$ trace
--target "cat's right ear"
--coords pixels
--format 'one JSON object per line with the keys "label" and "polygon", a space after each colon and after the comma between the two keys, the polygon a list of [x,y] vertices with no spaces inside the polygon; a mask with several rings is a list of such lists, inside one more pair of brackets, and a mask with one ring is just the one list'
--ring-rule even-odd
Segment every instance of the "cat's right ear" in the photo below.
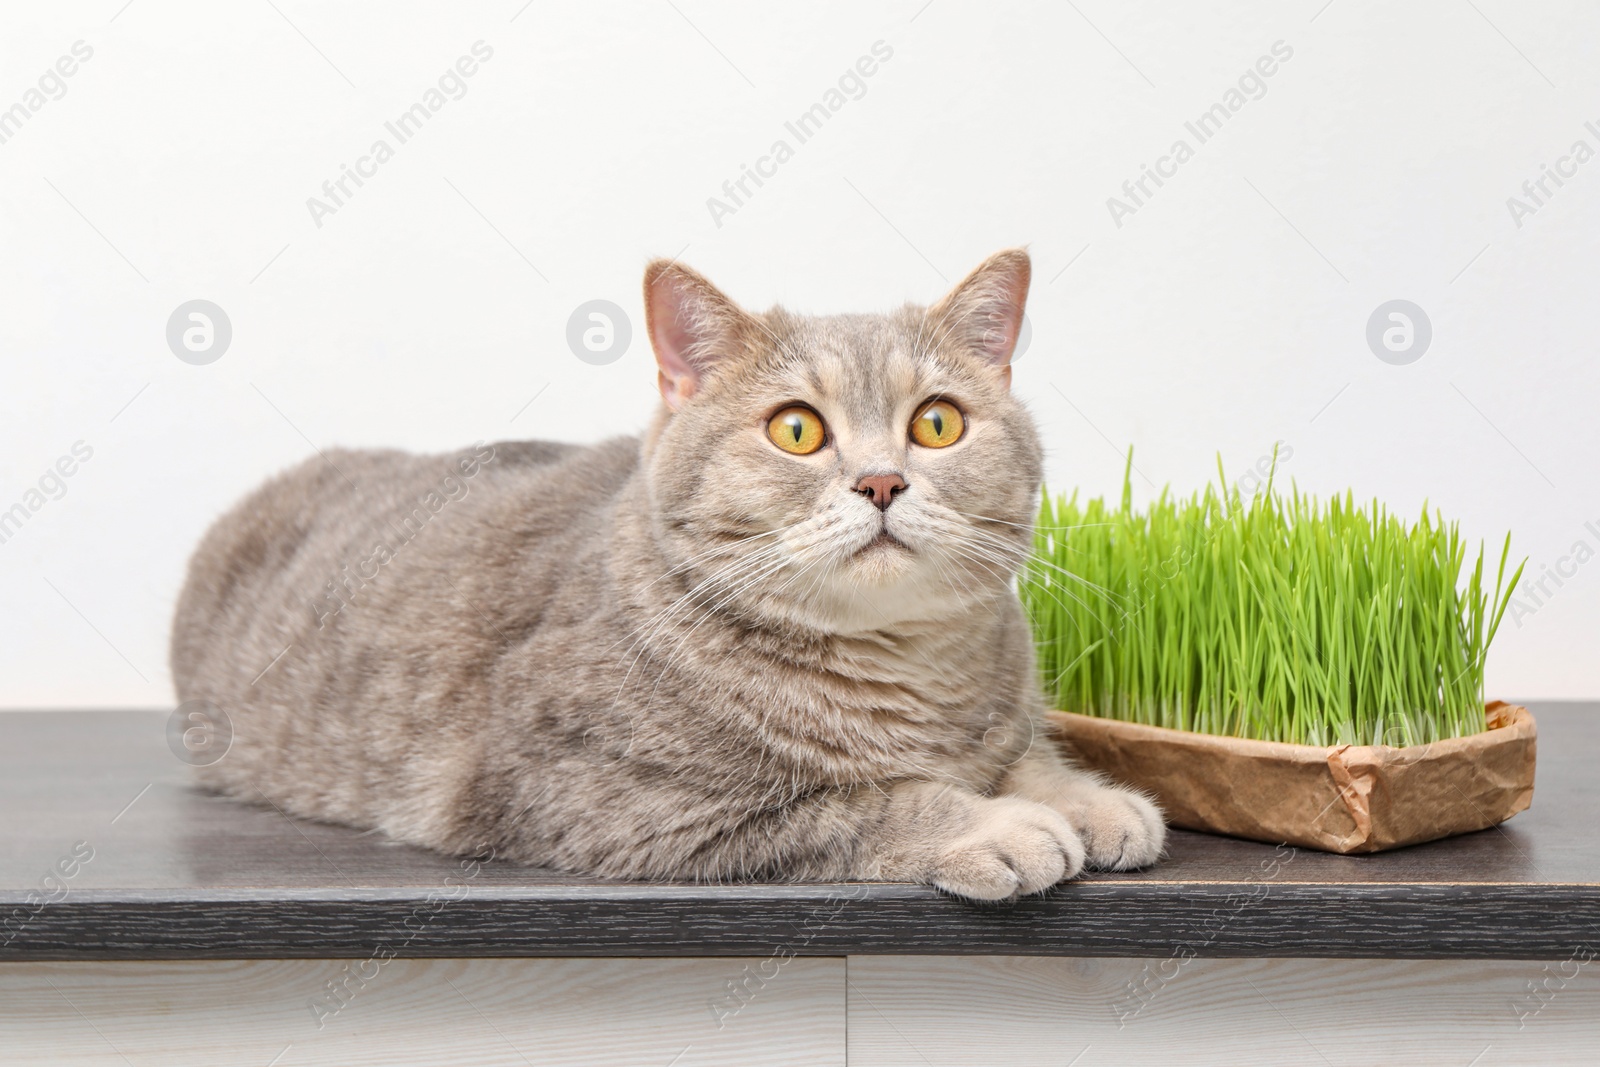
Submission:
{"label": "cat's right ear", "polygon": [[674,260],[654,260],[645,271],[644,292],[647,327],[659,370],[659,386],[663,399],[674,411],[697,391],[703,373],[720,360],[744,351],[749,333],[756,326],[751,317],[702,276]]}

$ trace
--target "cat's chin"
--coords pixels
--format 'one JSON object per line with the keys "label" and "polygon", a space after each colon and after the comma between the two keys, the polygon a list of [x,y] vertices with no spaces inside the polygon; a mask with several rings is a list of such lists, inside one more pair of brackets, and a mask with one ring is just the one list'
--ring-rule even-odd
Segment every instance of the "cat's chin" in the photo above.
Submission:
{"label": "cat's chin", "polygon": [[[865,609],[878,622],[886,618],[884,605],[915,598],[928,576],[924,573],[927,557],[887,524],[876,522],[865,523],[841,536],[817,583],[808,588],[820,602],[816,606],[823,617],[832,617],[842,606],[846,616]],[[887,616],[897,616],[897,611],[889,610]]]}
{"label": "cat's chin", "polygon": [[858,584],[877,587],[894,583],[911,575],[917,564],[915,552],[904,542],[884,528],[848,557],[845,567],[852,581]]}
{"label": "cat's chin", "polygon": [[949,627],[953,609],[960,607],[961,596],[945,587],[938,574],[926,568],[927,558],[901,547],[885,546],[860,551],[833,569],[828,578],[808,591],[804,605],[798,607],[796,619],[822,630],[838,634],[857,634],[890,630],[917,633],[931,626],[942,632]]}

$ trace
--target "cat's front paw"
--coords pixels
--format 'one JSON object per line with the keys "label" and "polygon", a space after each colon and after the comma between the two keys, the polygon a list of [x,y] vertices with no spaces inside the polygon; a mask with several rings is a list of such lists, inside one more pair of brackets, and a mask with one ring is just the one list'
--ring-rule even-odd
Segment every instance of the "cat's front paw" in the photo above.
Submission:
{"label": "cat's front paw", "polygon": [[1020,798],[1000,797],[983,803],[978,823],[944,849],[935,861],[931,879],[935,886],[954,895],[981,900],[1004,900],[1042,891],[1080,872],[1085,862],[1085,847],[1066,819],[1050,807]]}
{"label": "cat's front paw", "polygon": [[1087,866],[1099,870],[1122,871],[1149,866],[1159,858],[1164,846],[1166,829],[1161,812],[1152,802],[1141,795],[1121,788],[1098,787],[1080,802],[1062,806],[1062,811],[1083,842]]}

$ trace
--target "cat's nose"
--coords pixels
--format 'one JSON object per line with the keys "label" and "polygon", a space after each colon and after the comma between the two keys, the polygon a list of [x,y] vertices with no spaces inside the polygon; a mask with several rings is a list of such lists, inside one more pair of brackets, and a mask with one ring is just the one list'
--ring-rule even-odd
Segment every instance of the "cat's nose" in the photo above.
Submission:
{"label": "cat's nose", "polygon": [[899,474],[893,472],[864,475],[856,484],[855,491],[867,497],[881,510],[887,510],[897,494],[907,488],[907,484]]}

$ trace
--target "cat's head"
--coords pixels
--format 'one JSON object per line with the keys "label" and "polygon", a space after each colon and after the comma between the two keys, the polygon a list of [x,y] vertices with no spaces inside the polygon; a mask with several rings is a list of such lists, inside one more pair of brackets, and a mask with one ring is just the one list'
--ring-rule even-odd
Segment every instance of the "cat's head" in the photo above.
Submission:
{"label": "cat's head", "polygon": [[744,311],[699,274],[673,261],[655,261],[645,273],[645,303],[665,406],[644,445],[656,533],[702,603],[838,634],[953,621],[966,609],[990,610],[993,597],[1010,595],[1011,580],[1029,550],[1041,476],[1041,446],[1032,420],[1010,392],[1010,360],[1016,347],[1030,278],[1029,256],[1016,248],[994,255],[929,309],[912,306],[887,314],[800,316],[777,308],[759,315]]}

